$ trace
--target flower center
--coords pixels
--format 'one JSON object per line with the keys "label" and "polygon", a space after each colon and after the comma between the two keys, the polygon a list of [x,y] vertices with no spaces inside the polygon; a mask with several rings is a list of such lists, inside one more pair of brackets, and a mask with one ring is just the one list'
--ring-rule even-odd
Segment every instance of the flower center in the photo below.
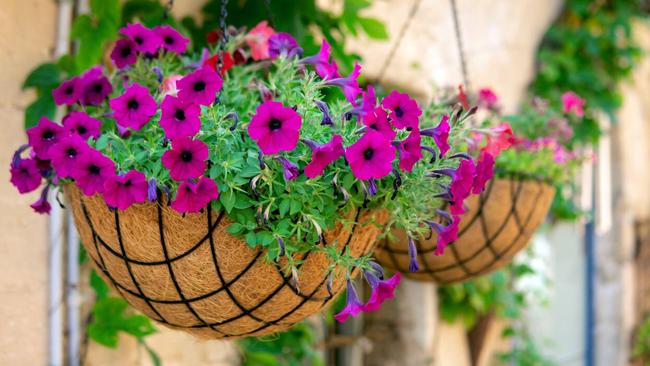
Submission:
{"label": "flower center", "polygon": [[123,47],[120,53],[121,57],[123,57],[125,58],[131,55],[131,51],[130,47]]}
{"label": "flower center", "polygon": [[367,148],[363,153],[364,159],[368,161],[369,160],[371,160],[374,154],[374,150],[371,148]]}
{"label": "flower center", "polygon": [[398,105],[394,110],[394,112],[397,118],[401,118],[404,114],[404,112]]}
{"label": "flower center", "polygon": [[93,91],[96,93],[101,93],[103,89],[103,86],[99,83],[94,83],[93,87]]}
{"label": "flower center", "polygon": [[77,129],[78,134],[82,135],[86,133],[87,131],[87,129],[83,126],[79,126]]}
{"label": "flower center", "polygon": [[379,129],[376,123],[374,123],[369,126],[370,128],[378,131]]}
{"label": "flower center", "polygon": [[68,156],[71,157],[71,158],[76,156],[77,154],[76,150],[74,148],[70,147],[65,151]]}
{"label": "flower center", "polygon": [[93,164],[88,167],[88,172],[94,175],[99,175],[100,173],[100,169],[97,165]]}
{"label": "flower center", "polygon": [[164,42],[169,45],[173,44],[174,42],[173,38],[169,36],[165,36],[167,37],[164,37]]}
{"label": "flower center", "polygon": [[192,162],[192,152],[188,151],[182,151],[180,155],[181,160],[186,163],[189,163],[191,160]]}
{"label": "flower center", "polygon": [[174,115],[176,120],[183,121],[184,121],[186,117],[185,114],[184,110],[181,109],[177,109]]}
{"label": "flower center", "polygon": [[136,43],[140,45],[143,43],[143,39],[139,36],[138,36],[134,37],[135,44]]}
{"label": "flower center", "polygon": [[54,132],[50,130],[46,130],[42,135],[42,138],[46,140],[51,140],[54,136]]}
{"label": "flower center", "polygon": [[132,185],[131,180],[126,180],[128,181],[125,181],[123,185],[126,187],[130,187]]}
{"label": "flower center", "polygon": [[128,101],[127,105],[129,109],[134,110],[138,109],[139,105],[138,101],[134,99],[132,99]]}
{"label": "flower center", "polygon": [[280,120],[273,118],[269,123],[269,129],[272,131],[280,129],[282,125],[282,123]]}
{"label": "flower center", "polygon": [[204,90],[206,86],[206,83],[203,81],[199,81],[195,83],[194,83],[193,87],[194,91],[199,92]]}
{"label": "flower center", "polygon": [[72,95],[73,91],[73,87],[71,86],[70,86],[68,87],[64,90],[64,93],[67,95]]}

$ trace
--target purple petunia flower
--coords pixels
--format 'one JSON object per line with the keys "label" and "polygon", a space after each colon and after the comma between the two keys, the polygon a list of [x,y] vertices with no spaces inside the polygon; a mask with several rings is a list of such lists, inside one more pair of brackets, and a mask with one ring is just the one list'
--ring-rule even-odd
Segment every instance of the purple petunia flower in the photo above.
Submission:
{"label": "purple petunia flower", "polygon": [[408,94],[395,91],[393,91],[381,101],[381,105],[386,109],[390,110],[390,116],[391,122],[397,129],[419,129],[419,117],[421,116],[422,112],[416,101],[411,98]]}
{"label": "purple petunia flower", "polygon": [[392,167],[392,162],[395,156],[395,147],[381,134],[375,130],[369,129],[359,140],[346,149],[345,156],[355,177],[361,180],[367,180],[371,178],[380,179],[391,173]]}
{"label": "purple petunia flower", "polygon": [[157,105],[155,100],[150,94],[148,89],[136,83],[128,87],[122,95],[109,101],[110,108],[114,111],[114,117],[117,123],[121,126],[138,130],[144,126],[157,111]]}
{"label": "purple petunia flower", "polygon": [[152,178],[148,180],[147,185],[147,199],[150,201],[156,201],[158,197],[157,186],[157,184],[156,179]]}
{"label": "purple petunia flower", "polygon": [[454,215],[460,215],[465,212],[464,201],[470,195],[474,181],[475,166],[472,160],[463,159],[460,163],[454,174],[450,187],[450,192],[453,200],[450,205],[450,212]]}
{"label": "purple petunia flower", "polygon": [[341,87],[346,98],[353,106],[356,106],[356,97],[362,93],[357,80],[360,74],[361,67],[359,63],[356,61],[353,70],[349,76],[344,78],[336,78],[328,80],[326,84],[329,85],[335,85]]}
{"label": "purple petunia flower", "polygon": [[287,159],[283,157],[276,157],[275,159],[282,165],[285,181],[293,180],[297,178],[300,174],[298,166],[293,163]]}
{"label": "purple petunia flower", "polygon": [[169,170],[171,178],[178,181],[199,177],[204,173],[206,166],[205,162],[208,157],[208,146],[202,141],[185,137],[172,140],[172,149],[165,152],[162,156],[162,160],[163,166]]}
{"label": "purple petunia flower", "polygon": [[82,84],[80,99],[81,103],[85,105],[98,105],[109,96],[113,89],[111,84],[107,77],[103,75],[102,70],[100,66],[95,66],[84,73],[81,77],[81,86]]}
{"label": "purple petunia flower", "polygon": [[494,176],[494,171],[495,159],[491,154],[486,152],[482,152],[479,157],[476,165],[475,174],[472,190],[472,194],[479,194],[484,191],[486,183]]}
{"label": "purple petunia flower", "polygon": [[42,117],[36,126],[32,127],[27,130],[28,140],[29,146],[31,147],[38,158],[45,160],[49,160],[49,149],[56,144],[64,135],[63,127],[51,121],[45,117]]}
{"label": "purple petunia flower", "polygon": [[[362,311],[367,312],[378,311],[385,300],[394,298],[394,291],[401,281],[401,275],[398,271],[390,278],[386,280],[380,280],[375,277],[376,281],[368,281],[371,285],[371,295],[366,304],[362,306]],[[375,274],[364,272],[364,275],[374,277]]]}
{"label": "purple petunia flower", "polygon": [[219,192],[218,187],[214,181],[206,177],[201,177],[198,182],[186,181],[180,184],[177,191],[175,199],[171,204],[171,207],[175,210],[181,213],[193,213],[198,212],[207,206],[207,204],[219,197]]}
{"label": "purple petunia flower", "polygon": [[248,127],[248,132],[252,140],[256,141],[262,152],[267,155],[276,154],[282,151],[290,151],[294,149],[299,139],[299,133],[302,123],[302,119],[300,115],[291,108],[285,107],[280,102],[268,101],[258,106],[254,115]]}
{"label": "purple petunia flower", "polygon": [[52,95],[56,105],[72,105],[78,102],[82,92],[82,85],[80,77],[74,77],[70,79],[63,82],[56,88],[52,90]]}
{"label": "purple petunia flower", "polygon": [[450,146],[448,140],[450,130],[450,126],[448,122],[449,118],[447,115],[444,115],[441,120],[438,126],[434,128],[425,129],[420,131],[421,135],[429,136],[433,138],[439,150],[439,156],[442,157],[450,150]]}
{"label": "purple petunia flower", "polygon": [[194,102],[194,103],[207,106],[213,103],[216,97],[217,92],[222,88],[223,81],[216,71],[209,67],[204,67],[187,75],[177,82],[176,84],[179,91],[178,95],[181,100]]}
{"label": "purple petunia flower", "polygon": [[321,145],[318,145],[314,143],[308,143],[313,152],[312,153],[312,159],[309,164],[305,167],[304,172],[306,176],[312,179],[323,174],[324,169],[330,164],[336,160],[345,153],[342,143],[342,137],[336,133],[329,142]]}
{"label": "purple petunia flower", "polygon": [[304,64],[312,64],[315,68],[318,75],[324,79],[339,78],[338,67],[335,61],[333,59],[330,64],[331,53],[330,55],[331,47],[325,39],[323,39],[321,47],[319,53],[315,55],[304,58],[300,62]]}
{"label": "purple petunia flower", "polygon": [[100,136],[101,130],[101,122],[100,120],[90,117],[87,113],[75,111],[71,112],[63,118],[63,128],[70,134],[75,134],[79,136],[84,140],[88,140],[90,137],[97,138]]}
{"label": "purple petunia flower", "polygon": [[407,172],[411,172],[415,164],[422,159],[421,138],[419,130],[414,129],[405,140],[401,141],[398,147],[399,155],[399,166],[402,170]]}
{"label": "purple petunia flower", "polygon": [[299,46],[293,36],[288,33],[282,32],[271,35],[268,41],[268,49],[269,55],[271,59],[275,59],[281,56],[284,57],[290,58],[301,55],[303,50]]}
{"label": "purple petunia flower", "polygon": [[63,178],[71,176],[73,169],[77,163],[78,158],[87,152],[89,148],[85,141],[79,135],[71,135],[64,138],[50,149],[51,162],[55,172],[59,177]]}
{"label": "purple petunia flower", "polygon": [[137,45],[132,40],[128,39],[119,39],[116,43],[110,55],[111,59],[118,69],[121,69],[129,65],[136,63],[137,59],[136,48],[137,50]]}
{"label": "purple petunia flower", "polygon": [[369,84],[366,89],[366,91],[362,91],[362,98],[361,105],[354,108],[349,112],[356,115],[362,118],[371,113],[377,109],[377,99],[375,93],[374,86],[371,84]]}
{"label": "purple petunia flower", "polygon": [[189,43],[189,39],[180,34],[177,30],[172,27],[167,25],[157,26],[154,31],[160,39],[162,48],[169,52],[173,52],[179,54],[181,54],[185,52]]}
{"label": "purple petunia flower", "polygon": [[345,322],[350,316],[355,317],[362,311],[363,304],[359,299],[355,288],[350,279],[347,279],[347,292],[346,305],[343,310],[334,316],[334,319],[341,323]]}
{"label": "purple petunia flower", "polygon": [[155,54],[162,43],[158,34],[152,30],[138,23],[130,23],[120,29],[119,33],[126,36],[136,44],[136,51],[144,53]]}
{"label": "purple petunia flower", "polygon": [[115,175],[115,165],[113,161],[98,151],[93,149],[89,149],[77,159],[76,163],[72,169],[71,176],[75,180],[76,184],[85,195],[90,196],[96,193],[102,193],[104,189],[104,184],[106,180]]}
{"label": "purple petunia flower", "polygon": [[388,120],[388,114],[381,108],[377,108],[371,112],[367,114],[363,117],[363,124],[369,128],[374,130],[382,134],[387,140],[391,141],[395,138],[396,134]]}
{"label": "purple petunia flower", "polygon": [[458,239],[458,232],[459,226],[461,219],[459,215],[454,215],[452,222],[445,227],[439,231],[437,245],[434,254],[437,256],[442,255],[446,246],[451,243]]}
{"label": "purple petunia flower", "polygon": [[409,272],[416,272],[420,269],[418,260],[417,255],[417,249],[415,244],[411,236],[408,236],[408,244],[409,266]]}
{"label": "purple petunia flower", "polygon": [[125,210],[133,204],[145,202],[147,198],[148,185],[144,174],[136,170],[132,170],[124,174],[111,176],[104,182],[103,196],[106,203],[109,207]]}
{"label": "purple petunia flower", "polygon": [[50,186],[51,185],[47,185],[42,191],[40,196],[38,200],[30,205],[30,206],[36,213],[43,214],[49,214],[51,210],[51,206],[47,200],[47,196]]}
{"label": "purple petunia flower", "polygon": [[18,190],[22,194],[31,192],[38,188],[42,181],[42,177],[36,161],[35,159],[22,159],[18,157],[11,163],[10,170],[11,177],[10,181]]}
{"label": "purple petunia flower", "polygon": [[159,123],[164,131],[167,138],[171,140],[181,137],[191,137],[195,135],[199,132],[201,124],[199,116],[201,112],[200,107],[190,101],[185,101],[170,95],[166,95],[161,105],[161,118]]}
{"label": "purple petunia flower", "polygon": [[333,121],[331,117],[328,105],[324,102],[316,99],[315,103],[316,105],[322,113],[323,115],[321,121],[321,125],[328,125],[332,126],[333,125]]}

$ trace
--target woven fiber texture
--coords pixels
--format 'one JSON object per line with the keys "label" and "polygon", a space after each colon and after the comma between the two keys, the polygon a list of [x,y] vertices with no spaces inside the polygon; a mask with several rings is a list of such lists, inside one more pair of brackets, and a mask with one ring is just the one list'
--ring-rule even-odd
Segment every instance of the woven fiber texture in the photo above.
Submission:
{"label": "woven fiber texture", "polygon": [[407,238],[403,232],[395,232],[396,240],[383,239],[375,254],[377,261],[386,267],[400,272],[412,279],[447,284],[459,282],[497,270],[511,261],[513,256],[525,247],[533,233],[544,220],[552,202],[555,191],[553,187],[546,183],[534,180],[492,179],[482,194],[470,198],[466,202],[469,208],[462,217],[459,229],[458,239],[446,248],[443,255],[438,256],[434,254],[438,235],[434,232],[425,239],[415,240],[420,267],[420,271],[413,273],[408,272],[409,260]]}
{"label": "woven fiber texture", "polygon": [[[305,253],[298,268],[299,278],[295,284],[282,264],[267,261],[264,250],[250,248],[245,242],[229,234],[226,230],[230,223],[225,213],[206,209],[203,213],[181,215],[160,201],[135,205],[123,211],[109,209],[100,196],[84,197],[75,185],[67,185],[64,190],[82,241],[100,274],[112,287],[134,307],[156,321],[168,327],[185,331],[202,338],[230,338],[265,335],[284,330],[321,310],[332,301],[345,285],[343,268],[335,268],[332,288],[333,296],[327,291],[328,267],[330,263],[325,254],[313,252]],[[335,242],[339,249],[349,246],[353,255],[358,256],[371,252],[383,225],[389,219],[386,212],[359,209],[349,213],[349,224],[339,223],[331,230],[324,233],[324,242],[329,245]]]}

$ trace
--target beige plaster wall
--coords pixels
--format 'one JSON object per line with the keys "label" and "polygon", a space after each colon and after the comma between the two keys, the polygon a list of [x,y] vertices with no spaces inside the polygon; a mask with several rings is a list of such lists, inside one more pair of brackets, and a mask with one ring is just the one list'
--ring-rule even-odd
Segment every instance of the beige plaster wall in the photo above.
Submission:
{"label": "beige plaster wall", "polygon": [[2,322],[0,329],[0,365],[46,365],[46,336],[47,322],[46,311],[47,219],[34,214],[28,205],[37,199],[38,192],[20,197],[14,187],[9,184],[9,166],[12,152],[26,140],[23,130],[23,110],[34,95],[21,91],[21,84],[28,71],[39,63],[50,59],[54,42],[56,11],[54,1],[34,0],[3,0],[0,9],[0,219],[0,316]]}

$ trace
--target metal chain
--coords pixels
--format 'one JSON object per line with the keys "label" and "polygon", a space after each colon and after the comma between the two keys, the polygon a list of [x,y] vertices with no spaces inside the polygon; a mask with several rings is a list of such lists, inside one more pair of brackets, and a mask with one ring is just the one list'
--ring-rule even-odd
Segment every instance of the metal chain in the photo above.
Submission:
{"label": "metal chain", "polygon": [[406,19],[402,25],[397,37],[396,41],[385,60],[381,68],[377,80],[380,85],[383,79],[388,68],[392,62],[396,52],[400,45],[404,37],[406,32],[414,17],[421,3],[421,0],[415,0]]}
{"label": "metal chain", "polygon": [[271,10],[271,0],[263,0],[264,5],[266,10],[268,20],[271,27],[274,27],[274,19],[273,14]]}
{"label": "metal chain", "polygon": [[226,21],[227,20],[228,12],[227,10],[228,0],[221,0],[220,17],[220,27],[221,33],[219,48],[219,52],[223,52],[228,41],[228,33]]}
{"label": "metal chain", "polygon": [[165,6],[163,16],[163,21],[167,20],[168,19],[170,15],[174,4],[174,0],[168,0],[168,1]]}
{"label": "metal chain", "polygon": [[456,0],[450,0],[452,12],[455,33],[460,63],[463,81],[466,90],[471,90],[470,88],[468,72],[466,60],[464,50],[461,31],[460,27],[460,23],[458,15]]}

